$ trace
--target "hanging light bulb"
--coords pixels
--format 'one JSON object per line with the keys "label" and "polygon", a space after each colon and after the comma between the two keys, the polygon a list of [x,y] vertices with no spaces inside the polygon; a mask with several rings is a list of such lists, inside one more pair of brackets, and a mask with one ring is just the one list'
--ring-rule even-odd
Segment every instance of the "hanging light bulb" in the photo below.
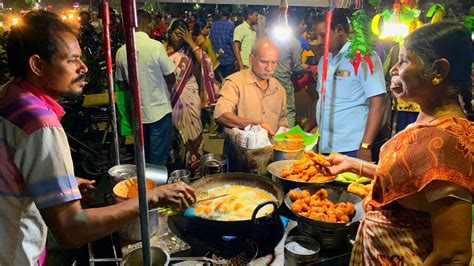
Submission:
{"label": "hanging light bulb", "polygon": [[400,16],[400,11],[401,5],[397,3],[396,2],[393,6],[393,10],[391,15],[388,21],[384,22],[383,26],[383,30],[379,37],[380,39],[384,39],[392,37],[399,39],[401,39],[407,36],[409,32],[409,26],[403,23],[402,22]]}
{"label": "hanging light bulb", "polygon": [[278,41],[282,42],[286,41],[290,37],[292,33],[292,29],[289,27],[288,22],[287,11],[288,13],[288,1],[286,0],[281,0],[280,5],[280,11],[278,23],[273,27],[272,32],[273,37]]}
{"label": "hanging light bulb", "polygon": [[15,25],[19,24],[20,21],[19,18],[15,17],[13,17],[11,21],[11,25]]}

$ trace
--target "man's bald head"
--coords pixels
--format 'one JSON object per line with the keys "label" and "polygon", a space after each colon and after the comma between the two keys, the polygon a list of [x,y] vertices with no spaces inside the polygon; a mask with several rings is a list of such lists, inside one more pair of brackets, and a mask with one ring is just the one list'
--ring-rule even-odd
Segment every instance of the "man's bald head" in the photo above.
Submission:
{"label": "man's bald head", "polygon": [[261,38],[257,38],[252,47],[251,53],[255,56],[260,52],[269,49],[273,49],[277,51],[278,53],[278,48],[274,42],[273,41],[273,40],[268,37],[259,37]]}
{"label": "man's bald head", "polygon": [[270,38],[266,37],[262,37],[257,39],[253,45],[249,60],[253,71],[256,76],[261,80],[267,80],[271,78],[273,74],[277,67],[278,61],[278,48],[274,42]]}

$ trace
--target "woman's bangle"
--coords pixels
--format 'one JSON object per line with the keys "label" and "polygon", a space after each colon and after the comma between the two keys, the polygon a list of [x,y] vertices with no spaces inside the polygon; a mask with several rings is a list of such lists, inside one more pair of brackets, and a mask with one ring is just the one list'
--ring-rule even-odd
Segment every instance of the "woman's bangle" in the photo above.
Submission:
{"label": "woman's bangle", "polygon": [[363,176],[362,175],[363,167],[363,163],[361,160],[359,170],[359,177]]}
{"label": "woman's bangle", "polygon": [[195,46],[192,50],[192,52],[195,52],[200,49],[199,46]]}

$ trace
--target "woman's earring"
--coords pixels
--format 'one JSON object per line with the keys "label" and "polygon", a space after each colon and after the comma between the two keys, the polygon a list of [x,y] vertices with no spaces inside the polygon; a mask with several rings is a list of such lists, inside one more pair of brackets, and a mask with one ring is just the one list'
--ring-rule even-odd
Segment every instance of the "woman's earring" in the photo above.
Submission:
{"label": "woman's earring", "polygon": [[442,79],[438,77],[436,77],[432,79],[432,84],[435,85],[439,85],[441,83]]}

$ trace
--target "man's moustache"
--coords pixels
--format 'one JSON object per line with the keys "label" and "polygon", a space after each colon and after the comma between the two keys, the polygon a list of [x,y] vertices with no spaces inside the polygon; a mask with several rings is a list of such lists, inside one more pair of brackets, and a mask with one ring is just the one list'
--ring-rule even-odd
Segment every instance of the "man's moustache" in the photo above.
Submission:
{"label": "man's moustache", "polygon": [[73,84],[74,83],[85,80],[86,76],[85,74],[80,74],[73,80]]}

